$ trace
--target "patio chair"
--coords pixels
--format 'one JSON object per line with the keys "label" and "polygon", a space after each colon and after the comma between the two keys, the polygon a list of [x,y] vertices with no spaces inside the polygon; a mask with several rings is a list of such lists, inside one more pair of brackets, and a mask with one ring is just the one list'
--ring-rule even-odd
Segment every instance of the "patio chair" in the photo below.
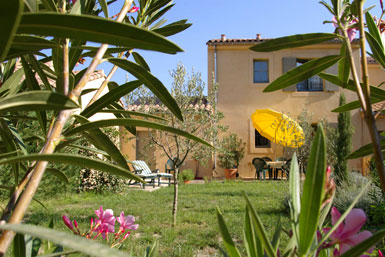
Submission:
{"label": "patio chair", "polygon": [[268,171],[268,167],[265,160],[257,157],[252,160],[252,163],[256,169],[256,171],[255,178],[260,179],[260,173],[264,174],[263,175],[263,178],[265,181],[266,171]]}
{"label": "patio chair", "polygon": [[281,170],[282,168],[282,172],[286,175],[286,178],[288,181],[290,173],[291,159],[288,160],[283,164]]}
{"label": "patio chair", "polygon": [[[269,180],[270,178],[271,180],[273,176],[272,171],[273,173],[273,169],[267,165],[268,167]],[[266,156],[261,158],[264,160],[266,161],[264,162],[269,162],[273,160],[269,157]]]}
{"label": "patio chair", "polygon": [[171,173],[172,171],[175,172],[175,163],[179,160],[176,158],[176,157],[172,159],[174,160],[168,159],[168,160],[165,165],[165,172],[167,173]]}
{"label": "patio chair", "polygon": [[[141,172],[137,174],[137,175],[145,179],[145,178],[149,178],[154,183],[153,185],[155,188],[155,178],[157,178],[158,184],[159,187],[161,183],[161,178],[165,178],[168,179],[168,184],[170,187],[171,183],[172,174],[166,173],[160,173],[158,168],[152,171],[148,166],[146,162],[139,160],[135,160],[131,162],[135,170],[139,170]],[[145,184],[143,184],[143,189],[145,186]]]}
{"label": "patio chair", "polygon": [[[281,179],[283,178],[283,174],[284,172],[282,168],[282,166],[277,168],[276,167],[274,175],[274,179],[277,179],[278,178],[278,174],[280,170],[281,172]],[[287,160],[287,159],[283,157],[279,157],[275,160],[278,161],[280,161],[285,163]]]}

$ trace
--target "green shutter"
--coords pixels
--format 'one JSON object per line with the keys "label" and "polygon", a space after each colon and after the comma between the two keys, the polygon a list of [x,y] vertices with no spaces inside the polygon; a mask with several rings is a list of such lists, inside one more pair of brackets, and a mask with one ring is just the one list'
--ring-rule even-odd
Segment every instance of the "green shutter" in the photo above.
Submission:
{"label": "green shutter", "polygon": [[[340,88],[336,85],[328,81],[324,80],[323,79],[324,87],[324,91],[338,91],[339,89]],[[324,71],[327,73],[329,73],[334,75],[338,75],[338,63],[335,64],[329,68]]]}
{"label": "green shutter", "polygon": [[[290,70],[296,67],[296,58],[294,57],[285,57],[283,58],[282,59],[282,65],[283,73],[285,73]],[[292,85],[283,89],[283,91],[296,91],[296,84]]]}

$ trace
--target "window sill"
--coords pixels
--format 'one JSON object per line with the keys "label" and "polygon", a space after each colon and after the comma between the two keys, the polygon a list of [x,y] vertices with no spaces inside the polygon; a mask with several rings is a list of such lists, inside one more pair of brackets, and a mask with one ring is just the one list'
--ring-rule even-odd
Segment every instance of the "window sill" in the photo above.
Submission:
{"label": "window sill", "polygon": [[316,97],[323,96],[328,96],[337,92],[338,91],[300,91],[302,92],[295,91],[294,93],[293,91],[291,95],[295,97],[301,97],[318,96]]}
{"label": "window sill", "polygon": [[252,148],[250,149],[250,153],[257,153],[257,154],[259,153],[264,154],[269,153],[273,153],[273,149],[271,147],[269,148]]}

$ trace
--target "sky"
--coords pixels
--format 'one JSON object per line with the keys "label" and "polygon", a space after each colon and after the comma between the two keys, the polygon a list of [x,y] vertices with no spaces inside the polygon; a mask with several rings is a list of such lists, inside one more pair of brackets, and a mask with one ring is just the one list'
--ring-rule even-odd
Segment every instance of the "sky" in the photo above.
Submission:
{"label": "sky", "polygon": [[[168,20],[166,24],[186,18],[193,25],[186,30],[174,36],[168,38],[181,47],[185,51],[174,55],[144,51],[140,52],[149,65],[153,74],[169,89],[173,80],[168,72],[175,69],[178,63],[182,63],[186,67],[188,74],[193,70],[201,73],[203,81],[207,82],[207,47],[206,42],[211,39],[218,39],[224,33],[228,39],[235,38],[255,38],[258,32],[262,38],[273,38],[297,34],[317,32],[334,32],[332,24],[322,24],[326,20],[331,20],[331,15],[325,7],[316,0],[242,0],[238,1],[224,0],[174,0],[175,5],[164,17]],[[121,84],[127,80],[125,71],[118,71],[113,80]],[[379,0],[367,0],[365,6],[366,8],[372,5],[379,5]],[[110,13],[114,14],[119,12],[120,7],[113,5]],[[103,65],[98,69],[103,69],[106,74],[111,68]],[[379,15],[379,7],[371,11],[372,15]]]}

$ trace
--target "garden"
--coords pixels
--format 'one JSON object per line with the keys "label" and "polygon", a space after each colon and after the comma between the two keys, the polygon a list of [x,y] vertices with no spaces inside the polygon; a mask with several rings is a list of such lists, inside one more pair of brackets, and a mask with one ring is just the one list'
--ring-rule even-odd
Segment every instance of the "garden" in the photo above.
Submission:
{"label": "garden", "polygon": [[[227,127],[219,122],[223,117],[216,105],[218,85],[213,81],[214,90],[204,97],[202,82],[196,73],[185,81],[185,70],[180,64],[173,73],[174,87],[171,92],[154,75],[139,51],[143,50],[175,55],[183,50],[168,38],[189,28],[191,24],[184,20],[167,22],[163,17],[174,5],[171,0],[97,0],[18,0],[0,2],[0,127],[1,215],[0,256],[270,256],[381,256],[384,249],[385,175],[383,152],[385,145],[376,126],[376,116],[370,104],[385,101],[385,91],[378,85],[370,85],[366,57],[358,65],[352,55],[352,41],[358,31],[362,57],[368,53],[385,69],[384,8],[380,0],[381,12],[379,19],[370,14],[371,6],[364,10],[364,1],[335,0],[319,2],[335,17],[330,22],[335,28],[335,33],[312,33],[273,39],[250,47],[251,51],[266,52],[321,43],[330,40],[341,42],[341,54],[314,59],[283,74],[267,86],[264,92],[280,90],[316,75],[343,88],[357,92],[357,101],[346,103],[342,95],[338,110],[339,127],[334,132],[324,123],[313,129],[303,114],[301,126],[308,127],[307,136],[296,148],[291,150],[290,175],[285,181],[205,181],[199,184],[188,184],[184,181],[191,177],[191,172],[179,170],[188,154],[200,161],[218,153],[224,167],[238,166],[246,145],[233,134],[218,140]],[[145,177],[129,168],[130,163],[118,147],[114,127],[121,127],[135,136],[137,126],[159,132],[151,134],[153,143],[164,149],[164,153],[173,163],[173,185],[150,192],[130,189],[132,182],[144,183]],[[372,142],[351,153],[349,111],[360,107]],[[366,177],[347,169],[347,159],[371,156],[371,176]],[[86,88],[99,64],[107,61],[111,67],[99,88]],[[117,69],[122,69],[134,78],[120,85],[111,80]],[[128,110],[124,108],[131,95],[144,110]],[[147,101],[157,99],[158,109],[146,111]],[[122,6],[119,13],[111,15],[109,6],[116,2]],[[113,118],[94,120],[93,115],[102,113],[113,113]],[[338,62],[338,75],[322,72]],[[81,103],[82,96],[90,93],[94,96],[86,106]],[[163,140],[175,142],[172,148],[162,145]],[[84,69],[75,67],[86,62]],[[231,145],[236,145],[237,150],[229,149]],[[210,105],[201,104],[204,98]],[[153,173],[153,179],[161,173]],[[335,133],[335,142],[331,137]]]}

